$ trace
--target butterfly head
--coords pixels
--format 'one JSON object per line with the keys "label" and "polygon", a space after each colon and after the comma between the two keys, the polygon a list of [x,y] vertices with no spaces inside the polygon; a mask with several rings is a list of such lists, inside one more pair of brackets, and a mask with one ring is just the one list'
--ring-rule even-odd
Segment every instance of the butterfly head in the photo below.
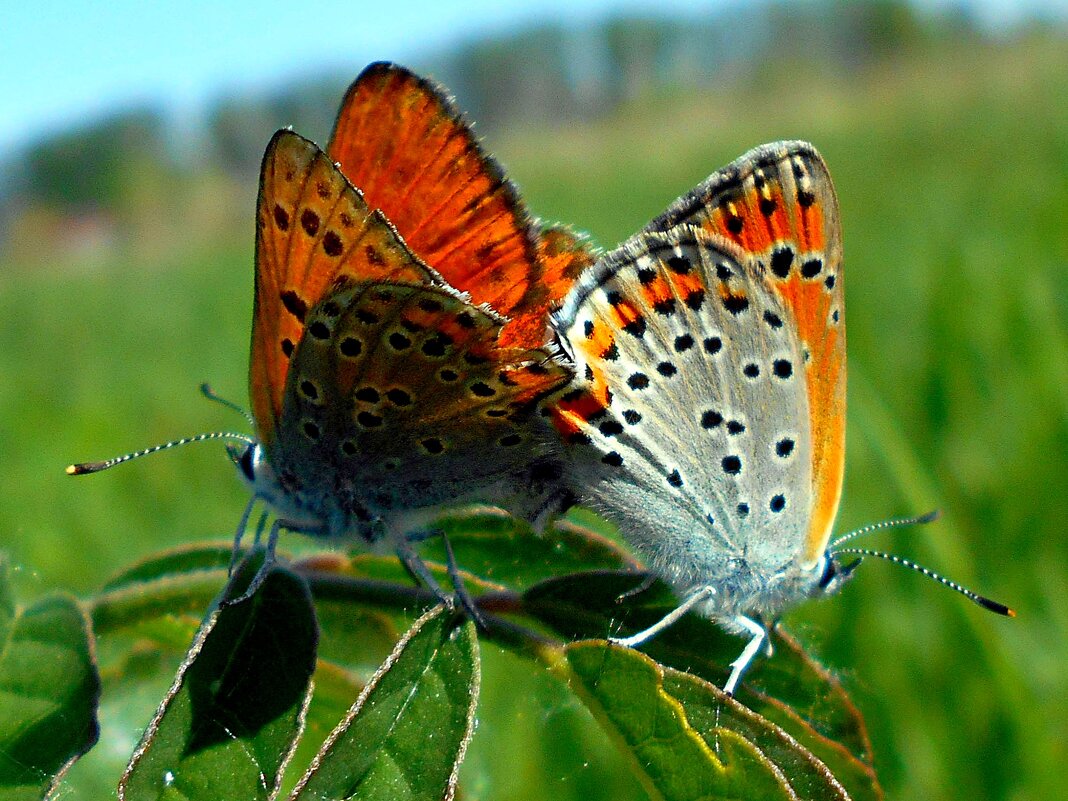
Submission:
{"label": "butterfly head", "polygon": [[862,560],[858,558],[847,562],[831,551],[827,551],[813,569],[814,574],[820,577],[810,591],[811,597],[826,597],[836,594],[852,577],[856,569],[860,565]]}
{"label": "butterfly head", "polygon": [[821,599],[837,594],[852,577],[862,559],[843,559],[828,549],[813,565],[803,565],[795,558],[780,569],[768,573],[757,566],[740,567],[736,559],[732,575],[719,586],[719,597],[710,604],[708,613],[717,618],[734,614],[756,614],[772,619],[808,599]]}
{"label": "butterfly head", "polygon": [[226,448],[228,456],[237,469],[239,477],[248,487],[254,497],[261,499],[275,509],[283,508],[289,506],[286,500],[292,496],[285,489],[277,474],[266,458],[263,445],[255,440],[241,443],[227,443]]}
{"label": "butterfly head", "polygon": [[267,504],[279,517],[285,519],[288,526],[311,532],[322,530],[324,526],[322,515],[316,514],[302,498],[300,493],[284,475],[277,472],[266,457],[264,446],[259,441],[251,440],[240,444],[228,443],[226,447],[229,458],[234,464],[242,481],[248,486],[253,496]]}

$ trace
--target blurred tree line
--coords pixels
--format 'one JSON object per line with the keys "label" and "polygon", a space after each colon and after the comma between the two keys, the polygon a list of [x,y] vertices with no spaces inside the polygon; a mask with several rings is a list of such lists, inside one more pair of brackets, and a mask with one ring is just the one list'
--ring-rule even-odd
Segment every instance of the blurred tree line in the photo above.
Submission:
{"label": "blurred tree line", "polygon": [[[772,68],[843,72],[948,40],[981,39],[982,32],[963,7],[936,15],[922,14],[903,0],[788,2],[782,0],[688,17],[614,18],[577,28],[548,25],[496,39],[471,42],[412,66],[436,76],[460,98],[463,109],[485,131],[512,125],[557,124],[609,114],[622,105],[709,86],[762,80]],[[206,237],[232,229],[235,220],[247,218],[247,202],[241,201],[255,177],[265,143],[275,129],[288,125],[320,142],[327,138],[340,97],[354,74],[321,76],[253,97],[223,97],[212,103],[198,124],[173,125],[165,107],[133,109],[39,141],[0,167],[0,253],[31,259],[43,236],[51,240],[51,252],[116,244],[168,245],[165,232],[196,229]]]}

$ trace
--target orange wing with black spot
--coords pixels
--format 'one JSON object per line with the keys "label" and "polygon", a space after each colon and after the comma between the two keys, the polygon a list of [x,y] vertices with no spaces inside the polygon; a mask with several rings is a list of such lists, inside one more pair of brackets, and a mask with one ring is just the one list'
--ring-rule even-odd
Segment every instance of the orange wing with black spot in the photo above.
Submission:
{"label": "orange wing with black spot", "polygon": [[498,340],[502,319],[488,310],[474,306],[446,287],[363,282],[330,293],[308,313],[308,334],[294,355],[283,407],[280,442],[286,462],[302,466],[303,474],[341,483],[373,497],[391,496],[392,502],[415,508],[453,498],[511,474],[533,460],[555,452],[554,442],[534,414],[535,402],[570,379],[571,371],[544,350],[501,349]]}
{"label": "orange wing with black spot", "polygon": [[666,231],[680,225],[695,225],[732,241],[758,262],[790,313],[807,360],[805,370],[811,424],[813,501],[804,559],[809,564],[821,557],[831,533],[841,494],[844,468],[846,385],[846,347],[844,309],[842,242],[838,202],[826,165],[817,151],[809,143],[792,141],[764,145],[748,153],[712,176],[647,226],[647,230]]}
{"label": "orange wing with black spot", "polygon": [[548,307],[565,295],[578,272],[593,260],[584,241],[559,228],[540,233],[499,165],[482,150],[472,131],[441,88],[397,65],[377,62],[367,67],[348,90],[335,125],[328,152],[351,182],[362,190],[368,203],[386,214],[414,253],[441,274],[448,283],[469,293],[475,303],[486,303],[509,320],[501,334],[502,343],[530,349],[544,344]]}
{"label": "orange wing with black spot", "polygon": [[542,227],[538,239],[537,258],[538,280],[528,284],[519,303],[512,311],[512,318],[501,330],[500,345],[526,348],[545,342],[548,317],[553,307],[564,298],[574,282],[595,260],[595,254],[587,238],[562,225]]}
{"label": "orange wing with black spot", "polygon": [[306,315],[330,288],[351,281],[387,281],[430,285],[436,276],[409,251],[381,212],[371,210],[361,195],[317,146],[287,129],[276,133],[268,146],[262,164],[257,213],[255,291],[250,368],[250,395],[259,439],[267,445],[273,441],[278,424],[289,361],[303,335]]}

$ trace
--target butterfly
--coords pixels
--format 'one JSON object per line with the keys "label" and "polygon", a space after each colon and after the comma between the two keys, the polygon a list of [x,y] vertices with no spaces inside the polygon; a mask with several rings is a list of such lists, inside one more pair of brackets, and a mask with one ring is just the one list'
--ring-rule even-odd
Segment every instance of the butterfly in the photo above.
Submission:
{"label": "butterfly", "polygon": [[[410,544],[428,535],[442,505],[472,503],[496,505],[537,524],[570,497],[560,482],[559,439],[547,421],[536,413],[537,401],[569,380],[570,369],[547,344],[547,313],[594,258],[586,240],[563,227],[543,226],[529,217],[515,189],[440,88],[400,66],[376,62],[363,71],[345,95],[327,153],[289,129],[275,133],[262,161],[256,215],[255,282],[249,380],[255,438],[218,432],[184,440],[232,439],[228,452],[253,493],[236,533],[239,542],[257,502],[266,504],[276,515],[267,543],[270,555],[282,529],[334,540],[391,546],[415,575],[443,595]],[[139,454],[72,468],[68,472],[93,472]]]}
{"label": "butterfly", "polygon": [[[829,542],[842,491],[845,452],[846,354],[841,226],[835,190],[823,159],[811,144],[788,140],[755,148],[713,175],[581,276],[553,317],[553,328],[574,366],[576,380],[547,400],[547,409],[568,446],[570,474],[582,501],[616,522],[625,538],[681,599],[680,606],[652,627],[616,642],[638,646],[693,609],[748,640],[723,689],[732,695],[746,669],[769,638],[768,628],[782,612],[805,598],[834,593],[860,562],[842,563],[842,554],[881,556],[911,566],[906,560],[873,551],[835,548],[847,539],[877,527],[927,521],[928,517],[877,524]],[[937,577],[992,610],[1007,614],[1008,609]]]}
{"label": "butterfly", "polygon": [[390,542],[417,576],[428,577],[408,543],[422,536],[443,504],[481,503],[499,506],[537,524],[566,503],[555,432],[535,411],[538,400],[570,379],[570,369],[546,346],[548,309],[594,259],[584,239],[562,227],[541,226],[529,218],[514,188],[439,87],[396,64],[376,63],[367,68],[346,92],[327,154],[289,130],[276,133],[263,160],[257,214],[256,281],[249,382],[257,440],[233,455],[254,494],[278,513],[278,526],[318,536]]}

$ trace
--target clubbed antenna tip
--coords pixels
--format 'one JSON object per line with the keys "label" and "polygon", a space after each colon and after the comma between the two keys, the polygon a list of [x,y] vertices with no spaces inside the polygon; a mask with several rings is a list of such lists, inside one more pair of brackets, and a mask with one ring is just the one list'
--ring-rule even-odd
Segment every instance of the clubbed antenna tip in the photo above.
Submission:
{"label": "clubbed antenna tip", "polygon": [[86,463],[81,463],[68,465],[65,469],[66,475],[83,475],[93,473],[107,468],[107,462],[88,462]]}
{"label": "clubbed antenna tip", "polygon": [[977,595],[973,600],[985,609],[1010,618],[1016,617],[1016,613],[1013,609],[991,599]]}

